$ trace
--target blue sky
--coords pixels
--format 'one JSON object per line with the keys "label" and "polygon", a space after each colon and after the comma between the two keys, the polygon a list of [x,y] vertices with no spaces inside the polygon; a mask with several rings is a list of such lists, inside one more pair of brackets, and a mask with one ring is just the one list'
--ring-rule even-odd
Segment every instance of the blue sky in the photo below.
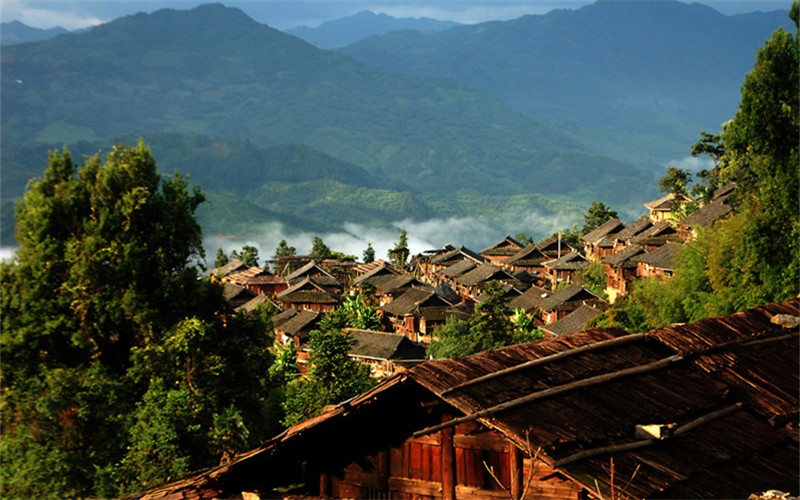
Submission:
{"label": "blue sky", "polygon": [[[289,29],[301,25],[316,26],[326,21],[347,16],[363,10],[368,10],[397,17],[428,17],[470,24],[492,20],[508,20],[528,14],[543,14],[555,8],[577,8],[595,0],[348,0],[0,0],[3,22],[14,20],[39,28],[63,27],[70,30],[84,28],[137,12],[150,12],[164,8],[188,9],[200,4],[218,1],[226,5],[239,8],[258,21],[279,29]],[[699,0],[725,14],[733,14],[758,10],[765,11],[790,8],[790,0]]]}

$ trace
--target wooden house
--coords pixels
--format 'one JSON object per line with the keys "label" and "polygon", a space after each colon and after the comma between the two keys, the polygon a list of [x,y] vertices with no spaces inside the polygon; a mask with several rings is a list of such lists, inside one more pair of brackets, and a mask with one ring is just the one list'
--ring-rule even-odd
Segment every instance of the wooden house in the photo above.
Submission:
{"label": "wooden house", "polygon": [[341,293],[343,289],[343,284],[336,278],[325,270],[314,261],[311,261],[293,272],[286,277],[287,282],[292,286],[306,279],[310,279],[315,283],[337,293]]}
{"label": "wooden house", "polygon": [[321,314],[315,311],[306,310],[302,310],[294,308],[290,308],[272,317],[275,340],[284,345],[293,342],[299,353],[299,348],[306,344],[310,337],[310,333],[315,329],[318,323],[322,318]]}
{"label": "wooden house", "polygon": [[506,260],[521,250],[524,246],[510,236],[506,236],[504,239],[481,251],[480,253],[490,264],[499,264]]}
{"label": "wooden house", "polygon": [[681,237],[677,229],[672,222],[662,221],[652,226],[631,239],[631,244],[643,247],[648,251],[654,250],[668,243],[681,243],[684,241]]}
{"label": "wooden house", "polygon": [[513,286],[520,290],[525,285],[519,281],[506,271],[496,266],[489,264],[482,264],[455,279],[455,290],[465,299],[475,301],[480,294],[487,283],[494,281]]}
{"label": "wooden house", "polygon": [[292,307],[299,309],[321,312],[330,312],[343,302],[342,297],[337,293],[318,283],[315,277],[306,277],[286,290],[277,295],[275,300],[285,309]]}
{"label": "wooden house", "polygon": [[543,263],[555,259],[548,253],[546,253],[536,245],[528,245],[503,262],[503,267],[515,273],[522,272],[527,272],[534,276],[539,276],[544,273]]}
{"label": "wooden house", "polygon": [[698,228],[707,228],[713,226],[716,222],[724,219],[731,213],[733,209],[726,199],[717,199],[701,207],[692,214],[679,221],[677,231],[679,236],[684,240],[689,240],[696,237]]}
{"label": "wooden house", "polygon": [[692,200],[684,196],[677,196],[672,193],[670,193],[660,198],[646,203],[643,205],[648,209],[650,220],[655,224],[664,221],[674,220],[675,218],[673,211],[676,205],[680,205],[692,202]]}
{"label": "wooden house", "polygon": [[370,367],[371,375],[378,380],[406,370],[422,362],[426,359],[424,347],[411,341],[406,337],[399,334],[368,330],[348,328],[343,331],[355,341],[349,352],[349,356],[357,361]]}
{"label": "wooden house", "polygon": [[230,282],[244,287],[256,294],[262,294],[270,297],[274,297],[281,292],[287,289],[289,285],[287,280],[271,273],[267,270],[256,266],[253,266],[228,274],[221,279],[224,282]]}
{"label": "wooden house", "polygon": [[200,498],[356,498],[472,499],[515,498],[565,500],[583,498],[743,498],[772,489],[798,496],[798,386],[800,382],[798,330],[782,326],[782,317],[799,318],[800,300],[795,299],[722,317],[635,334],[616,329],[591,329],[562,337],[484,352],[466,358],[426,362],[389,378],[376,387],[274,437],[260,447],[235,457],[231,462],[134,495],[135,499]]}
{"label": "wooden house", "polygon": [[564,255],[571,252],[577,252],[578,249],[572,246],[562,239],[559,234],[546,239],[536,244],[537,248],[543,253],[552,259],[550,260],[559,258]]}
{"label": "wooden house", "polygon": [[457,288],[457,281],[460,277],[476,268],[479,264],[471,260],[465,260],[441,270],[436,274],[433,283],[438,286],[447,285],[449,289],[456,290]]}
{"label": "wooden house", "polygon": [[546,325],[555,323],[577,309],[582,305],[588,305],[604,309],[607,304],[605,300],[597,296],[588,290],[576,284],[570,284],[565,287],[555,292],[542,300],[538,306],[542,323]]}
{"label": "wooden house", "polygon": [[465,261],[469,261],[476,264],[484,263],[487,260],[482,256],[462,246],[457,248],[431,256],[429,259],[424,259],[419,261],[420,270],[430,283],[435,283],[437,274],[441,271],[449,267]]}
{"label": "wooden house", "polygon": [[581,237],[584,244],[584,254],[587,259],[594,262],[598,262],[613,253],[615,244],[615,235],[625,229],[625,225],[618,219],[612,218],[593,230]]}
{"label": "wooden house", "polygon": [[539,306],[543,300],[550,296],[553,292],[537,286],[531,286],[520,295],[514,298],[509,301],[509,306],[512,310],[521,309],[528,315],[541,317],[539,310]]}
{"label": "wooden house", "polygon": [[240,306],[236,308],[236,312],[244,312],[251,313],[262,307],[267,308],[271,308],[275,310],[280,310],[280,306],[268,296],[263,294],[259,294],[254,297]]}
{"label": "wooden house", "polygon": [[242,261],[238,259],[232,259],[227,264],[207,271],[206,274],[212,281],[218,282],[222,282],[222,279],[230,274],[245,270],[249,267]]}
{"label": "wooden house", "polygon": [[386,328],[404,336],[417,343],[429,344],[432,339],[432,334],[436,327],[445,323],[449,316],[464,316],[465,314],[432,290],[411,288],[388,304],[378,309],[379,314],[383,317]]}
{"label": "wooden house", "polygon": [[561,337],[575,333],[586,329],[589,322],[602,313],[602,310],[582,303],[579,307],[554,323],[540,326],[546,335],[554,337]]}
{"label": "wooden house", "polygon": [[643,216],[638,219],[611,237],[614,243],[614,253],[632,244],[632,239],[638,236],[653,226],[652,222],[648,216]]}
{"label": "wooden house", "polygon": [[242,306],[254,298],[256,294],[242,286],[231,283],[223,283],[223,297],[231,304],[234,309]]}
{"label": "wooden house", "polygon": [[672,276],[674,269],[674,258],[681,252],[683,245],[675,243],[668,243],[652,251],[631,258],[637,263],[636,275],[640,278],[646,278]]}
{"label": "wooden house", "polygon": [[578,252],[571,252],[558,259],[546,262],[543,265],[545,273],[545,278],[551,289],[556,289],[561,284],[574,282],[577,273],[586,269],[591,265],[591,262]]}
{"label": "wooden house", "polygon": [[646,252],[643,247],[636,245],[627,245],[612,255],[603,259],[604,269],[607,281],[605,291],[610,303],[614,303],[618,298],[627,295],[630,285],[637,276],[638,262],[632,259]]}

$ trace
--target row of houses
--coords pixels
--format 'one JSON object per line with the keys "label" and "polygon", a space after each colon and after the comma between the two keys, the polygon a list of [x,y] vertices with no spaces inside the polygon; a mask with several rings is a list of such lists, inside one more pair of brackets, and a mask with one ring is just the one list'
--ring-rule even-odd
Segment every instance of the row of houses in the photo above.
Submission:
{"label": "row of houses", "polygon": [[617,329],[590,329],[564,336],[485,352],[465,358],[426,362],[386,379],[375,388],[291,428],[231,462],[133,496],[138,499],[217,498],[306,498],[441,499],[720,498],[795,498],[798,493],[798,413],[800,300],[794,299],[729,315],[632,335]]}
{"label": "row of houses", "polygon": [[[308,262],[283,277],[258,267],[249,267],[236,260],[210,273],[225,285],[225,293],[234,306],[248,310],[269,301],[283,312],[274,317],[274,336],[281,343],[294,343],[301,363],[307,358],[306,348],[310,333],[324,315],[343,303],[347,296],[358,292],[377,308],[382,324],[381,331],[372,332],[379,340],[388,333],[405,338],[417,347],[417,359],[424,359],[423,349],[434,340],[435,329],[451,318],[467,318],[484,298],[483,293],[488,282],[500,283],[512,309],[529,316],[549,336],[563,336],[580,330],[618,298],[628,293],[632,282],[639,278],[656,278],[672,275],[674,258],[699,227],[711,225],[731,211],[728,200],[733,188],[728,186],[715,192],[711,201],[689,216],[676,222],[674,209],[689,200],[670,195],[646,204],[649,213],[627,226],[614,217],[582,237],[583,248],[575,248],[555,236],[537,244],[524,245],[509,236],[479,252],[463,247],[447,246],[415,255],[406,269],[399,269],[382,260],[366,263],[332,261]],[[594,263],[602,263],[606,277],[606,300],[581,285],[580,274]],[[383,367],[373,373],[385,375],[395,372],[390,360],[400,360],[398,353],[388,353]],[[360,345],[368,345],[363,331],[352,356],[360,359]]]}

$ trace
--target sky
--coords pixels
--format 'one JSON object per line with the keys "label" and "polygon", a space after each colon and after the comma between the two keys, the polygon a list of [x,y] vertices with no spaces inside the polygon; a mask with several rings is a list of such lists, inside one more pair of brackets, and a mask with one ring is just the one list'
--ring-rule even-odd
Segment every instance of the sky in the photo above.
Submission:
{"label": "sky", "polygon": [[[285,30],[300,26],[316,27],[323,22],[348,16],[364,10],[387,14],[396,17],[426,17],[472,24],[493,20],[507,20],[530,14],[543,14],[555,8],[576,9],[595,0],[340,0],[0,0],[0,10],[3,23],[17,20],[34,27],[44,29],[60,26],[69,30],[85,28],[139,12],[152,12],[163,8],[188,9],[201,4],[216,2],[239,8],[256,20],[278,29]],[[791,0],[699,0],[727,15],[760,10],[767,11],[789,8]]]}

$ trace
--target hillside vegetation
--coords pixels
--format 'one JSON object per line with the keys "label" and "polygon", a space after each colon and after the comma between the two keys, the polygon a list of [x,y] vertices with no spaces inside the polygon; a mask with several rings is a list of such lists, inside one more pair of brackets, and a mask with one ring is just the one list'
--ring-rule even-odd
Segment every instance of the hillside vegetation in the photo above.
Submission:
{"label": "hillside vegetation", "polygon": [[[172,158],[190,158],[198,137],[237,144],[212,167],[226,172],[236,168],[239,180],[248,177],[252,169],[240,168],[244,152],[290,144],[302,144],[381,179],[380,189],[404,193],[398,182],[417,195],[473,191],[485,196],[542,194],[559,195],[575,203],[587,204],[594,198],[610,199],[613,188],[623,182],[632,187],[612,194],[619,203],[639,204],[652,179],[643,169],[597,153],[572,134],[544,124],[518,112],[494,98],[449,81],[412,77],[368,66],[341,55],[323,51],[295,38],[255,22],[238,10],[210,4],[187,11],[166,10],[122,18],[80,34],[71,34],[37,43],[4,48],[2,66],[2,121],[4,202],[20,196],[27,180],[42,171],[41,157],[23,154],[32,149],[53,149],[87,143],[97,146],[163,133],[187,136],[170,144]],[[202,172],[165,160],[161,168],[188,170],[210,192],[218,188],[204,179],[218,178],[219,172]],[[315,155],[306,155],[302,182],[314,182]],[[346,218],[341,214],[328,219],[342,224]],[[562,176],[578,182],[554,182]],[[13,226],[4,218],[3,228]]]}

